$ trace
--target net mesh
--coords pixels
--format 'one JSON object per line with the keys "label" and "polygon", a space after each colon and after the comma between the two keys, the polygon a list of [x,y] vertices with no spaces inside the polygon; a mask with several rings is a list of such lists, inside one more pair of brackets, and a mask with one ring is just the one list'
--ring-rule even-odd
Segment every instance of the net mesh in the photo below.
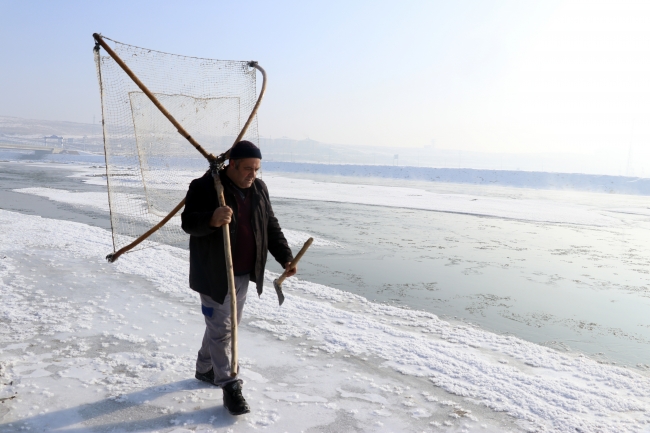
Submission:
{"label": "net mesh", "polygon": [[[184,198],[190,181],[202,175],[208,168],[208,162],[174,127],[111,57],[100,50],[96,50],[95,57],[101,93],[106,167],[114,249],[118,249],[128,244],[159,222]],[[245,61],[228,61],[190,57],[160,52],[124,44],[105,38],[118,55],[170,113],[206,151],[216,156],[230,148],[251,113],[256,102],[256,71]],[[180,227],[180,212],[138,248],[145,247],[153,242],[179,246],[187,244],[187,236]],[[243,138],[258,145],[257,119],[254,117]]]}

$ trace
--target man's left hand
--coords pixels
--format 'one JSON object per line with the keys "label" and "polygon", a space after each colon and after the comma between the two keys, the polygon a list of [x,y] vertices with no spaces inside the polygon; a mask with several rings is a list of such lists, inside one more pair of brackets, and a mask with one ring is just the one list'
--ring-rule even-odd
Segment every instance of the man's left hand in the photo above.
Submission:
{"label": "man's left hand", "polygon": [[292,266],[292,264],[291,262],[287,262],[285,265],[285,269],[287,277],[290,277],[296,274],[297,272],[297,266]]}

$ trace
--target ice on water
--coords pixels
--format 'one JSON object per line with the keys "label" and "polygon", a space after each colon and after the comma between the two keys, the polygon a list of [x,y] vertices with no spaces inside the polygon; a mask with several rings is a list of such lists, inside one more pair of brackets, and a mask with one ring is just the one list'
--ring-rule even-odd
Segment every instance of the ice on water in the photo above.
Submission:
{"label": "ice on water", "polygon": [[[240,333],[240,353],[246,396],[253,409],[250,415],[234,418],[223,410],[220,390],[193,379],[195,354],[204,331],[198,296],[187,288],[187,250],[160,245],[128,254],[112,265],[102,259],[112,248],[110,233],[97,227],[0,210],[0,399],[0,431],[138,431],[183,432],[308,431],[362,431],[395,432],[430,431],[471,432],[475,431],[642,432],[650,428],[650,379],[642,373],[536,345],[511,336],[493,334],[472,325],[449,323],[430,313],[374,303],[357,295],[292,277],[284,283],[287,300],[280,309],[270,283],[276,275],[268,272],[265,292],[259,299],[251,286]],[[74,192],[26,191],[75,204]],[[310,234],[290,231],[287,236],[292,244],[300,245]],[[330,240],[320,238],[320,245],[332,247]],[[331,198],[345,192],[338,190],[329,192]],[[279,195],[283,186],[275,185]]]}

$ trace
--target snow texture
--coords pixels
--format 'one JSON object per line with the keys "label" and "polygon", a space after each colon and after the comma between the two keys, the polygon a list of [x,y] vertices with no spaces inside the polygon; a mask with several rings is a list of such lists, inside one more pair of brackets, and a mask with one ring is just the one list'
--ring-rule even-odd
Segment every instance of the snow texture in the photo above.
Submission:
{"label": "snow texture", "polygon": [[[284,284],[287,301],[279,308],[272,288],[267,287],[261,298],[249,295],[240,334],[240,350],[245,393],[254,411],[240,418],[231,417],[222,408],[220,391],[193,379],[194,357],[203,331],[198,296],[187,288],[187,251],[162,245],[127,254],[112,265],[101,259],[111,248],[110,233],[97,227],[0,210],[0,378],[1,388],[0,431],[232,431],[461,431],[648,432],[650,401],[650,379],[638,372],[559,352],[515,338],[443,321],[433,314],[373,303],[357,295],[290,277]],[[277,275],[267,274],[268,283]]]}
{"label": "snow texture", "polygon": [[432,182],[455,183],[462,183],[478,185],[491,185],[512,186],[520,188],[551,189],[569,190],[642,195],[650,195],[650,179],[646,178],[595,174],[548,172],[534,171],[461,168],[443,168],[429,167],[341,164],[321,164],[313,163],[264,161],[263,168],[268,172],[303,173],[361,177],[371,177],[427,181]]}
{"label": "snow texture", "polygon": [[416,188],[396,187],[376,185],[363,185],[323,182],[306,179],[296,179],[267,175],[264,179],[268,186],[271,196],[275,198],[287,198],[373,205],[416,209],[496,217],[529,221],[604,226],[611,226],[619,223],[618,219],[605,215],[587,206],[548,201],[453,194],[436,193]]}
{"label": "snow texture", "polygon": [[86,206],[109,212],[109,207],[106,193],[94,192],[72,192],[65,190],[41,187],[32,187],[28,188],[15,189],[14,192],[36,195],[37,196],[48,198],[49,200],[61,202],[77,206]]}

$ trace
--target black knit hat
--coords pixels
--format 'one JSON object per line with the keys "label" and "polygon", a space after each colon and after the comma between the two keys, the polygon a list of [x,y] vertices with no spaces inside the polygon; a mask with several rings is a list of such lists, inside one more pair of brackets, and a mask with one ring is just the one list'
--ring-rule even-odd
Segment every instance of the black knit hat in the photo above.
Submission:
{"label": "black knit hat", "polygon": [[251,142],[246,140],[243,140],[236,143],[232,148],[230,154],[229,159],[233,160],[236,159],[251,158],[255,158],[262,159],[261,150]]}

